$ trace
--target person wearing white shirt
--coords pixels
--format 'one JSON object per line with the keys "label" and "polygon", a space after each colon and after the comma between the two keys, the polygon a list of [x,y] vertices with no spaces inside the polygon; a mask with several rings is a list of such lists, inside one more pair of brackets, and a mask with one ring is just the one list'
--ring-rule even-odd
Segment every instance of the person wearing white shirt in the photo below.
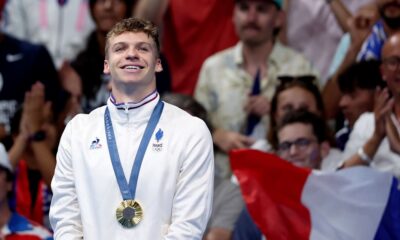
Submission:
{"label": "person wearing white shirt", "polygon": [[161,101],[156,90],[155,73],[162,70],[159,52],[158,29],[148,21],[135,18],[129,18],[117,23],[107,36],[107,41],[105,50],[104,73],[111,75],[112,92],[107,105],[96,109],[89,114],[80,114],[69,122],[62,136],[57,155],[57,165],[52,183],[53,197],[50,212],[50,219],[56,239],[158,239],[201,239],[211,213],[214,167],[212,138],[206,124],[201,120],[172,105]]}

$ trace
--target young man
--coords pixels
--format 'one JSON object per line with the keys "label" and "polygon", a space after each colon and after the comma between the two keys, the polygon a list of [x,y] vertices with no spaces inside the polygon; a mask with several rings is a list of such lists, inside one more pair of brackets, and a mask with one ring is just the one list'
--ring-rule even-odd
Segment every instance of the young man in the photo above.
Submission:
{"label": "young man", "polygon": [[[282,158],[298,166],[314,169],[320,169],[321,164],[323,159],[328,156],[330,148],[328,140],[326,124],[322,118],[313,113],[301,110],[290,112],[285,115],[280,123],[277,127],[277,137],[278,141],[277,154]],[[236,224],[236,225],[233,237],[234,240],[259,240],[264,239],[260,230],[254,223],[248,211],[245,208],[242,212]]]}
{"label": "young man", "polygon": [[52,184],[53,198],[50,213],[50,219],[56,238],[63,239],[79,238],[92,239],[201,239],[211,212],[213,185],[213,160],[212,139],[205,123],[180,109],[161,101],[156,90],[155,73],[162,70],[159,54],[158,29],[148,21],[131,18],[117,23],[107,36],[105,52],[104,73],[111,75],[112,93],[106,106],[97,109],[88,114],[77,115],[67,126],[60,142],[55,173]]}
{"label": "young man", "polygon": [[48,230],[36,223],[35,223],[16,213],[11,211],[9,204],[10,197],[10,193],[12,193],[13,178],[14,178],[12,167],[10,163],[6,152],[4,147],[0,142],[0,239],[7,239],[22,240],[26,239],[35,240],[52,240],[53,238],[51,234]]}
{"label": "young man", "polygon": [[382,87],[386,84],[382,79],[380,71],[380,62],[375,60],[357,62],[352,65],[341,74],[339,75],[338,82],[341,94],[339,105],[344,116],[345,120],[344,125],[336,134],[336,142],[339,149],[343,150],[356,121],[364,112],[368,112],[373,110],[374,102],[374,95],[377,87]]}
{"label": "young man", "polygon": [[264,126],[268,126],[269,102],[279,82],[277,77],[281,75],[299,76],[304,75],[315,75],[310,63],[299,54],[281,44],[276,38],[283,21],[284,14],[281,10],[282,0],[235,0],[233,19],[236,32],[240,39],[236,46],[226,49],[208,58],[204,63],[201,70],[195,92],[195,99],[207,109],[214,129],[213,136],[214,141],[221,151],[216,154],[217,174],[223,177],[229,176],[230,171],[226,153],[233,149],[250,147],[255,139],[264,138],[266,134],[266,130]]}

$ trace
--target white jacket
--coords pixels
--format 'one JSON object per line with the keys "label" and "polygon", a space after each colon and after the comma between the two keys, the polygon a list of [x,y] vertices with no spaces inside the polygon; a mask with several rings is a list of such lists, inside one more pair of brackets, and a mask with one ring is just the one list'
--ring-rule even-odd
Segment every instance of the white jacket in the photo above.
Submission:
{"label": "white jacket", "polygon": [[[211,213],[213,186],[213,146],[211,136],[204,122],[192,116],[175,106],[165,103],[163,113],[150,141],[140,170],[135,199],[139,201],[143,207],[144,219],[132,229],[123,228],[116,220],[115,211],[122,199],[108,152],[104,123],[105,107],[98,108],[89,114],[80,114],[69,122],[62,136],[57,155],[57,165],[52,183],[53,197],[50,212],[50,219],[56,239],[93,239],[97,240],[124,239],[148,240],[167,239],[201,239]],[[156,99],[138,108],[127,111],[116,108],[109,99],[108,104],[121,162],[126,178],[129,179],[136,152],[148,120],[159,98]],[[163,132],[163,137],[158,142],[154,136],[160,128]],[[98,140],[96,144],[91,142]]]}

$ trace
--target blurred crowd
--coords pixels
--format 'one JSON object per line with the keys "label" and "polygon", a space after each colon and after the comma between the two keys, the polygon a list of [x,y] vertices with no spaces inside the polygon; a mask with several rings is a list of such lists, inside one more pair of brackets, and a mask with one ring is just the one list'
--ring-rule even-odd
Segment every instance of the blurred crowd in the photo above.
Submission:
{"label": "blurred crowd", "polygon": [[76,114],[87,113],[108,102],[111,76],[103,73],[105,36],[115,23],[130,16],[148,18],[161,28],[161,59],[163,71],[156,75],[158,91],[164,100],[175,105],[204,120],[212,133],[215,150],[214,209],[203,239],[252,239],[246,235],[246,228],[255,228],[254,224],[246,212],[240,189],[230,168],[228,154],[231,150],[247,148],[274,153],[298,166],[325,171],[339,171],[344,168],[363,165],[400,176],[400,13],[400,0],[199,0],[193,1],[157,0],[0,0],[1,20],[0,45],[0,143],[0,239],[23,239],[27,236],[36,236],[29,239],[52,239],[48,216],[52,194],[51,183],[54,172],[58,142],[65,126]]}

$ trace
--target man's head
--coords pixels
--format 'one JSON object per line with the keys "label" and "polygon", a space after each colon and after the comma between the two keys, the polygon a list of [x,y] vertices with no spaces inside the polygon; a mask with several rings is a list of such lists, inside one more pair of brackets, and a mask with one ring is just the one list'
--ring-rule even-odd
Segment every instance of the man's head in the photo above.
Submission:
{"label": "man's head", "polygon": [[386,83],[389,90],[393,95],[394,97],[399,98],[400,96],[400,67],[399,69],[400,63],[400,32],[398,32],[389,37],[383,46],[381,54],[382,56],[381,72],[382,78]]}
{"label": "man's head", "polygon": [[276,127],[287,113],[297,110],[304,110],[309,111],[324,117],[324,107],[321,94],[319,89],[313,82],[316,77],[308,76],[300,76],[296,77],[286,76],[279,77],[281,83],[277,87],[271,100],[270,121],[269,131],[267,137],[272,146],[277,147]]}
{"label": "man's head", "polygon": [[158,29],[154,24],[146,20],[133,18],[123,20],[115,25],[107,35],[106,42],[104,68],[104,74],[111,74],[111,80],[113,95],[118,91],[124,91],[130,95],[136,92],[136,97],[140,97],[148,94],[155,89],[155,72],[162,71],[161,61],[159,58],[159,50]]}
{"label": "man's head", "polygon": [[316,169],[320,167],[322,159],[328,155],[330,148],[328,141],[328,131],[325,123],[323,119],[317,115],[306,111],[294,111],[285,115],[277,128],[278,147],[276,149],[279,156],[298,166]]}
{"label": "man's head", "polygon": [[131,15],[133,6],[136,1],[134,0],[89,0],[90,7],[90,11],[93,19],[96,24],[97,30],[106,33],[111,30],[111,29],[115,24],[123,19],[128,17]]}
{"label": "man's head", "polygon": [[233,17],[233,21],[235,26],[236,32],[243,43],[250,46],[257,46],[274,39],[282,25],[284,16],[280,8],[282,4],[282,1],[274,0],[235,0],[235,4]]}
{"label": "man's head", "polygon": [[400,1],[398,0],[377,0],[377,4],[378,10],[382,18],[388,27],[392,29],[399,29],[400,27]]}
{"label": "man's head", "polygon": [[352,127],[360,115],[365,112],[372,111],[374,103],[374,95],[376,88],[385,86],[385,84],[381,77],[380,70],[380,62],[375,60],[368,61],[355,63],[345,70],[338,78],[338,84],[342,95],[339,104],[346,119],[348,120],[350,127]]}

